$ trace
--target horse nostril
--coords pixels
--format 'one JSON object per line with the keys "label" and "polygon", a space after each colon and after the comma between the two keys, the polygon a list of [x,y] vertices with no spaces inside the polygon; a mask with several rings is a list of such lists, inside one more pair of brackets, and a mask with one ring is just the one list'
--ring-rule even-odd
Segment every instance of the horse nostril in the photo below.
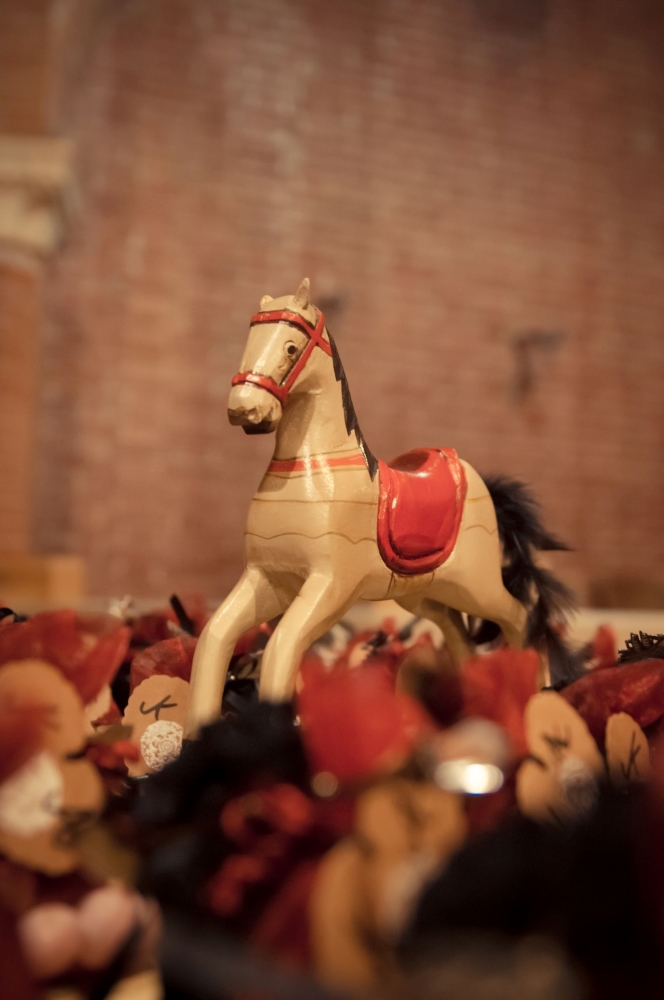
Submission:
{"label": "horse nostril", "polygon": [[229,422],[233,425],[241,425],[245,419],[245,413],[244,408],[240,407],[236,408],[229,408],[227,410]]}
{"label": "horse nostril", "polygon": [[261,419],[260,415],[255,407],[248,409],[241,406],[234,408],[228,407],[228,416],[230,423],[235,425],[248,423],[253,424],[260,423]]}

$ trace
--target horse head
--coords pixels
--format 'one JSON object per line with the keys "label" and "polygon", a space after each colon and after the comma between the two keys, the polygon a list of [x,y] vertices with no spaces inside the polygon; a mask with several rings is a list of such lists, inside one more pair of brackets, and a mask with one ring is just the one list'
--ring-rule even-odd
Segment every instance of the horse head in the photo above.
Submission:
{"label": "horse head", "polygon": [[324,318],[321,312],[310,303],[309,279],[305,278],[294,295],[274,299],[267,294],[260,300],[260,311],[252,317],[249,336],[239,371],[233,379],[228,405],[228,413],[231,424],[240,425],[249,434],[274,432],[290,397],[313,388],[310,377],[316,364],[307,365],[316,346],[331,356],[330,344],[324,337]]}

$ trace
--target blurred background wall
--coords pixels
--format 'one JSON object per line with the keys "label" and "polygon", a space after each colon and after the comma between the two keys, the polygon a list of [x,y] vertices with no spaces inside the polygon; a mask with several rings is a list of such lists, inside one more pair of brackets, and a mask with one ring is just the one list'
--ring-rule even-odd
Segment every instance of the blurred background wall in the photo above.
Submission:
{"label": "blurred background wall", "polygon": [[[31,386],[34,408],[24,404],[23,477],[3,474],[3,505],[23,512],[22,550],[83,556],[92,595],[153,595],[199,590],[219,598],[239,574],[246,507],[271,453],[272,440],[247,436],[226,422],[226,399],[260,295],[290,293],[307,274],[340,348],[365,436],[375,453],[386,459],[417,445],[452,445],[480,471],[502,471],[531,482],[550,525],[577,550],[559,563],[562,572],[591,603],[651,606],[664,604],[664,281],[664,10],[657,0],[156,0],[101,0],[96,4],[0,0],[13,26],[31,8],[42,33],[23,25],[10,47],[21,79],[14,111],[0,125],[5,134],[62,136],[70,140],[78,195],[63,240],[29,264],[6,251],[0,282],[4,371],[27,323],[35,347],[11,385]],[[42,119],[27,113],[24,91],[37,82],[48,99]],[[0,66],[0,81],[14,73],[11,60]]]}

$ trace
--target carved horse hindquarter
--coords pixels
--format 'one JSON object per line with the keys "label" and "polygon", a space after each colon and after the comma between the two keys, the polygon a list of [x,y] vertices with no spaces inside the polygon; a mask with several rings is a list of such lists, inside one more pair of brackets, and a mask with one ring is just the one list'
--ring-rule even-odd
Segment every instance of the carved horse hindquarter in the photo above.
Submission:
{"label": "carved horse hindquarter", "polygon": [[470,652],[459,611],[497,622],[511,646],[523,645],[527,611],[503,586],[500,543],[492,500],[482,478],[450,449],[418,449],[385,466],[373,457],[359,429],[342,365],[321,313],[309,302],[309,281],[305,278],[294,297],[262,298],[229,399],[229,419],[250,434],[277,431],[274,455],[250,506],[245,539],[246,569],[231,593],[211,618],[198,643],[194,662],[188,731],[192,733],[219,715],[227,669],[238,636],[255,624],[283,615],[263,654],[259,696],[272,702],[290,699],[301,658],[307,647],[336,622],[356,600],[397,600],[405,609],[438,623],[456,660]]}

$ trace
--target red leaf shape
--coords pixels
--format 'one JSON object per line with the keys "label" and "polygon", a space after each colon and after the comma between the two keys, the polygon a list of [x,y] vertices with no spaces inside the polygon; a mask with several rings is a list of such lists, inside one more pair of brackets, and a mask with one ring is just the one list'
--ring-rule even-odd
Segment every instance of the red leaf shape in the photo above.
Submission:
{"label": "red leaf shape", "polygon": [[516,756],[523,756],[528,753],[523,717],[526,704],[537,691],[537,678],[539,663],[538,654],[533,650],[498,649],[492,652],[468,659],[463,665],[461,680],[465,718],[480,717],[498,723],[510,734]]}
{"label": "red leaf shape", "polygon": [[131,664],[130,681],[130,687],[131,691],[144,680],[156,674],[178,677],[189,682],[197,639],[189,636],[183,635],[161,641],[149,647],[135,656]]}
{"label": "red leaf shape", "polygon": [[129,630],[115,617],[108,615],[83,615],[70,610],[37,614],[25,622],[11,623],[0,630],[0,664],[25,659],[41,659],[53,665],[76,687],[84,704],[91,702],[105,685],[111,681],[124,659],[129,643]]}
{"label": "red leaf shape", "polygon": [[410,753],[419,737],[433,725],[422,708],[407,696],[394,690],[393,679],[381,664],[366,663],[356,668],[327,671],[316,661],[312,659],[303,663],[301,670],[303,685],[297,700],[305,747],[313,770],[331,772],[341,781],[358,781],[399,766]]}
{"label": "red leaf shape", "polygon": [[660,720],[664,714],[664,666],[661,659],[651,659],[617,666],[613,669],[594,670],[561,691],[561,695],[574,707],[583,718],[600,748],[604,746],[606,724],[609,716],[623,711],[631,716],[643,729]]}
{"label": "red leaf shape", "polygon": [[591,648],[591,661],[594,669],[598,670],[615,667],[617,659],[617,644],[615,630],[609,625],[600,625],[597,629],[592,641]]}

